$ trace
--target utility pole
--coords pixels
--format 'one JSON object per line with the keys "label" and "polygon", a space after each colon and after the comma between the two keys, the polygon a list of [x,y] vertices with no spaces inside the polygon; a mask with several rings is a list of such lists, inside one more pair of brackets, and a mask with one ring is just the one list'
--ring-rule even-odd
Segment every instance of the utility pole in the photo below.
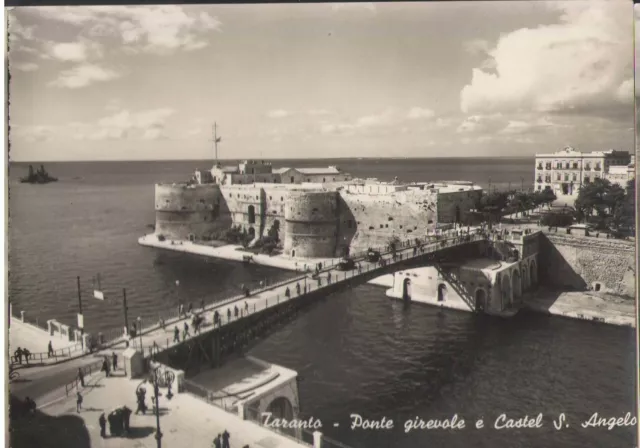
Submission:
{"label": "utility pole", "polygon": [[77,276],[77,289],[79,309],[78,320],[78,326],[80,327],[81,337],[81,347],[84,351],[84,337],[83,339],[84,331],[84,322],[82,306],[81,288],[80,283],[80,276]]}
{"label": "utility pole", "polygon": [[524,191],[524,179],[525,178],[521,177],[521,191]]}
{"label": "utility pole", "polygon": [[128,318],[128,308],[127,303],[126,288],[123,288],[123,304],[124,316],[125,328],[128,334],[129,331]]}
{"label": "utility pole", "polygon": [[80,278],[78,275],[77,280],[77,289],[78,297],[79,309],[79,313],[81,316],[83,312],[82,307],[81,289],[80,284]]}

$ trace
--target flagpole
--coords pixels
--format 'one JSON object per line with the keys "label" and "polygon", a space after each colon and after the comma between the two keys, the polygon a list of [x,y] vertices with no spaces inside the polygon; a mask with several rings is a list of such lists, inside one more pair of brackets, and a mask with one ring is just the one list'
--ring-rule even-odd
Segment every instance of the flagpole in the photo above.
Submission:
{"label": "flagpole", "polygon": [[218,163],[218,159],[217,142],[218,144],[217,137],[217,124],[218,123],[214,122],[214,142],[215,154],[215,158],[216,166]]}

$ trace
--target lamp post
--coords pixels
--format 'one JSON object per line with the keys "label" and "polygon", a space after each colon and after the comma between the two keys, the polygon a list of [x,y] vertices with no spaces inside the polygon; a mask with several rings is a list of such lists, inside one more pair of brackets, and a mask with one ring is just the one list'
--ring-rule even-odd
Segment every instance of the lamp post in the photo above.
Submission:
{"label": "lamp post", "polygon": [[161,377],[163,376],[165,381],[168,385],[167,399],[169,399],[173,396],[171,393],[171,385],[176,376],[170,371],[165,371],[163,372],[161,367],[157,367],[152,373],[151,380],[153,384],[155,405],[156,423],[156,431],[155,438],[157,442],[157,448],[161,448],[161,443],[162,435],[160,426],[159,399],[159,392]]}
{"label": "lamp post", "polygon": [[137,329],[139,337],[140,346],[140,350],[142,354],[143,352],[142,339],[142,331],[141,318],[139,315],[137,318]]}

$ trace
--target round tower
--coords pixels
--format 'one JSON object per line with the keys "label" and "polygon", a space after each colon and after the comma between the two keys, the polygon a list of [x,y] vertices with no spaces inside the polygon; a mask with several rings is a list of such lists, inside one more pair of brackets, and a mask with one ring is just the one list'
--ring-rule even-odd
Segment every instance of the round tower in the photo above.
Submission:
{"label": "round tower", "polygon": [[288,193],[285,209],[285,221],[284,254],[294,257],[307,257],[311,258],[334,257],[337,243],[338,217],[338,193],[334,191],[315,191],[293,190]]}
{"label": "round tower", "polygon": [[220,214],[221,198],[219,185],[210,184],[198,185],[193,185],[184,184],[155,184],[155,208],[156,214],[155,233],[169,239],[199,239],[208,237],[223,224],[217,219]]}

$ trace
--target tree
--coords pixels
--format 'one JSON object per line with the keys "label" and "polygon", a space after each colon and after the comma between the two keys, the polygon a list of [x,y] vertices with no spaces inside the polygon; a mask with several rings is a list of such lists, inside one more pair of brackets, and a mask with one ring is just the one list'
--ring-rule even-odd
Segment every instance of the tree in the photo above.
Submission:
{"label": "tree", "polygon": [[276,243],[280,241],[279,236],[280,224],[278,220],[275,220],[268,232],[268,236],[274,241],[276,242]]}

